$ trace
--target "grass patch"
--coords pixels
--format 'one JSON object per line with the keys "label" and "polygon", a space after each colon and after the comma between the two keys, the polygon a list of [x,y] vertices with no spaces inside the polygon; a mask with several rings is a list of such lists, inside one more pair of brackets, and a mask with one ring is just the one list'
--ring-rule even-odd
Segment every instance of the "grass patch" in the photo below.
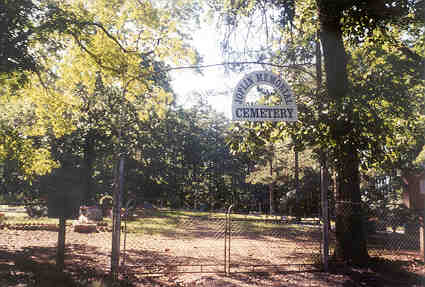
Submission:
{"label": "grass patch", "polygon": [[[221,212],[216,213],[192,211],[161,209],[141,209],[134,212],[133,220],[122,221],[122,227],[126,227],[127,232],[148,235],[161,235],[170,237],[187,236],[201,236],[213,232],[218,232],[224,230],[226,214]],[[286,222],[282,221],[280,216],[273,216],[254,214],[250,215],[244,214],[231,214],[232,229],[232,233],[242,235],[247,235],[258,234],[262,236],[286,234],[296,237],[317,230],[317,227],[305,224],[308,220],[302,220],[298,223],[295,223],[294,218],[286,218]],[[25,213],[12,211],[14,212],[4,212],[5,216],[2,223],[11,224],[58,224],[59,220],[55,218],[39,217],[41,218],[31,218]],[[103,222],[110,226],[113,224],[111,218],[104,218]],[[68,220],[67,223],[70,224],[75,220]]]}
{"label": "grass patch", "polygon": [[281,236],[298,238],[303,236],[307,234],[311,234],[318,231],[319,227],[307,225],[291,224],[277,224],[264,221],[265,222],[257,221],[237,221],[232,224],[232,231],[233,235],[253,235],[266,236],[281,237]]}
{"label": "grass patch", "polygon": [[[226,213],[214,213],[191,211],[160,209],[162,210],[143,210],[135,213],[141,216],[127,222],[127,231],[131,233],[137,233],[151,235],[177,236],[181,235],[188,236],[201,236],[208,233],[224,230]],[[318,226],[314,226],[306,224],[312,220],[310,219],[296,223],[290,223],[282,221],[280,216],[233,214],[231,215],[232,229],[233,234],[246,235],[250,235],[255,234],[277,236],[281,234],[288,234],[297,237],[307,233],[310,233],[318,230]]]}
{"label": "grass patch", "polygon": [[36,224],[59,224],[59,220],[54,218],[43,217],[37,218],[31,218],[25,214],[23,215],[21,214],[7,213],[5,219],[2,223],[13,224],[28,224],[32,223]]}
{"label": "grass patch", "polygon": [[164,216],[156,217],[152,216],[147,218],[139,218],[135,220],[126,222],[127,231],[131,233],[137,233],[153,235],[158,234],[163,234],[165,235],[178,232],[178,223],[177,218],[170,217]]}

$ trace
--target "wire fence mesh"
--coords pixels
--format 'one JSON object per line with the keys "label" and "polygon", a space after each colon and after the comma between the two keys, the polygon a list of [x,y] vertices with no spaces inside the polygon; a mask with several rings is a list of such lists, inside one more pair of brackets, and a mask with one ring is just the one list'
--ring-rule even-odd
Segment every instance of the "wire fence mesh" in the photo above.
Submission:
{"label": "wire fence mesh", "polygon": [[126,242],[122,244],[123,269],[127,272],[131,272],[139,274],[149,274],[183,272],[224,272],[224,250],[225,225],[226,223],[225,218],[210,218],[207,216],[197,217],[177,216],[172,212],[156,212],[155,214],[143,219],[143,224],[140,221],[128,222],[123,237]]}
{"label": "wire fence mesh", "polygon": [[405,253],[416,253],[420,251],[420,234],[421,220],[416,211],[406,209],[402,206],[398,205],[389,205],[382,209],[367,210],[367,216],[366,227],[369,251],[370,256],[381,256],[404,252]]}
{"label": "wire fence mesh", "polygon": [[356,222],[360,222],[361,226],[357,225],[356,233],[351,230],[341,229],[339,232],[344,233],[350,236],[347,240],[358,243],[363,232],[369,256],[374,257],[388,257],[394,255],[418,255],[420,251],[420,228],[423,226],[420,211],[410,210],[399,204],[390,204],[375,206],[349,202],[336,202],[336,210],[337,214],[331,221],[331,239],[332,253],[334,250],[336,237],[338,236],[338,230],[336,228],[337,221],[349,217],[350,224],[343,228],[353,228]]}
{"label": "wire fence mesh", "polygon": [[235,272],[246,271],[283,270],[298,270],[315,267],[320,261],[320,224],[318,220],[303,221],[275,219],[252,220],[246,219],[233,219],[231,223],[231,261],[230,259],[231,271]]}
{"label": "wire fence mesh", "polygon": [[140,274],[176,272],[248,272],[254,271],[301,269],[307,267],[317,266],[320,260],[320,225],[319,220],[288,221],[278,217],[261,219],[257,216],[227,216],[222,213],[213,213],[200,216],[176,216],[170,212],[157,212],[148,218],[143,218],[143,227],[138,226],[137,222],[128,221],[124,235],[125,243],[122,254],[124,260],[123,268],[128,272]]}
{"label": "wire fence mesh", "polygon": [[[205,213],[188,211],[157,209],[123,221],[121,240],[121,274],[134,278],[138,276],[149,276],[154,274],[195,273],[225,273],[283,271],[306,271],[320,269],[321,235],[322,224],[317,218],[305,219],[259,215],[248,215],[234,214],[229,217],[224,213]],[[362,205],[359,213],[366,236],[369,255],[376,257],[385,257],[403,254],[416,254],[420,251],[419,230],[421,224],[420,217],[410,212],[406,214],[404,209],[398,205],[388,206],[388,210]],[[96,224],[96,232],[90,233],[76,232],[72,222],[68,221],[66,236],[65,268],[68,273],[76,273],[82,282],[91,280],[110,270],[112,232],[110,228],[110,220]],[[43,223],[46,219],[35,221],[28,219],[25,223],[5,221],[0,225],[0,251],[5,256],[21,257],[34,262],[50,262],[54,264],[58,236],[56,223]],[[331,220],[331,227],[331,247],[335,245],[335,220]],[[353,205],[346,202],[343,206],[349,212],[353,212]]]}

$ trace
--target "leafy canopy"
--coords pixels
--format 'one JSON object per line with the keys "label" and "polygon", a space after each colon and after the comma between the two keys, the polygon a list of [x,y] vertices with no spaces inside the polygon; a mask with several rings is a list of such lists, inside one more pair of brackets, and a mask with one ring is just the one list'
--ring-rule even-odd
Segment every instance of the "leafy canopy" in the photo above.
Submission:
{"label": "leafy canopy", "polygon": [[[181,7],[187,9],[189,1],[174,1],[173,5],[162,4],[156,6],[149,1],[79,1],[7,1],[4,10],[8,17],[1,19],[8,25],[2,26],[1,37],[8,46],[6,50],[8,62],[0,73],[2,84],[0,102],[5,112],[2,116],[4,126],[17,128],[15,141],[31,143],[33,137],[43,136],[47,133],[60,137],[75,130],[83,103],[72,90],[78,85],[83,85],[92,93],[95,88],[96,73],[101,72],[105,85],[115,87],[123,97],[134,104],[140,119],[145,120],[152,116],[152,112],[164,117],[169,106],[174,100],[166,71],[169,64],[191,63],[196,60],[197,56],[193,49],[185,42],[185,35],[179,31],[185,17],[176,18],[177,12]],[[2,135],[5,143],[12,140],[5,131]],[[4,145],[4,154],[13,151]],[[37,171],[35,167],[25,170],[30,173]],[[46,156],[45,160],[50,161],[46,153],[37,153]],[[18,42],[23,44],[15,45],[16,51],[10,49]]]}

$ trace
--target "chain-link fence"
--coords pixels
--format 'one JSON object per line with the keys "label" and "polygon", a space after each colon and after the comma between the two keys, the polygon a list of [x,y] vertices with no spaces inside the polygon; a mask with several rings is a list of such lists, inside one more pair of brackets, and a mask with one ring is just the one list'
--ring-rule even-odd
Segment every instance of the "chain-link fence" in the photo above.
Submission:
{"label": "chain-link fence", "polygon": [[141,274],[166,273],[171,272],[212,273],[223,272],[227,273],[275,270],[304,270],[319,267],[320,255],[320,224],[318,219],[300,220],[277,217],[267,217],[260,215],[233,215],[222,213],[213,213],[196,216],[187,212],[161,211],[144,217],[142,221],[138,220],[129,221],[125,223],[124,242],[122,251],[123,263],[123,269],[127,272]]}
{"label": "chain-link fence", "polygon": [[[393,204],[379,205],[374,206],[363,204],[348,202],[336,202],[335,211],[335,216],[331,221],[331,233],[333,240],[331,245],[334,249],[336,237],[340,236],[339,240],[345,240],[350,241],[346,244],[363,248],[361,243],[364,233],[364,246],[367,250],[368,254],[373,257],[385,257],[395,255],[408,255],[417,256],[420,251],[420,229],[422,224],[421,213],[418,211],[408,209],[402,205]],[[347,222],[339,222],[343,227],[338,229],[338,220]],[[357,242],[353,245],[351,242]]]}
{"label": "chain-link fence", "polygon": [[146,274],[176,273],[223,272],[225,227],[226,222],[225,218],[195,217],[179,216],[175,217],[175,213],[171,212],[156,212],[155,214],[140,220],[127,222],[122,237],[122,267],[125,272],[137,273],[141,275]]}
{"label": "chain-link fence", "polygon": [[378,209],[366,209],[366,227],[369,251],[371,256],[383,256],[398,253],[403,253],[407,254],[412,253],[418,253],[420,250],[420,236],[421,218],[418,212],[411,210],[399,205],[388,205]]}
{"label": "chain-link fence", "polygon": [[315,219],[297,220],[296,218],[288,219],[265,219],[261,220],[255,219],[240,219],[234,218],[231,223],[230,272],[253,271],[268,271],[273,270],[288,271],[314,269],[319,267],[320,260],[321,226],[319,220]]}
{"label": "chain-link fence", "polygon": [[[57,223],[40,223],[39,221],[29,220],[23,223],[10,223],[0,224],[0,265],[7,264],[10,268],[9,273],[15,275],[8,278],[12,282],[27,282],[28,286],[54,286],[52,285],[42,285],[38,280],[42,280],[43,272],[55,272],[58,240],[58,233],[59,227]],[[65,265],[64,271],[68,274],[76,274],[81,284],[85,284],[90,281],[103,276],[108,273],[110,269],[111,239],[112,233],[107,231],[101,231],[93,233],[82,233],[74,231],[74,227],[70,221],[66,226]]]}
{"label": "chain-link fence", "polygon": [[[298,218],[270,216],[258,214],[247,215],[233,214],[151,209],[122,222],[120,270],[123,275],[144,276],[155,274],[190,273],[226,273],[274,271],[303,271],[321,269],[320,253],[322,225],[317,218]],[[355,228],[361,226],[366,235],[366,242],[369,255],[381,257],[404,254],[418,254],[420,248],[419,237],[420,219],[398,206],[392,206],[385,210],[347,203],[337,205],[337,217],[346,214]],[[16,270],[24,270],[29,263],[47,262],[54,266],[58,236],[56,223],[42,223],[29,220],[25,223],[3,221],[0,230],[0,259],[12,258],[4,263],[15,265]],[[65,271],[76,274],[83,282],[102,276],[110,271],[112,231],[110,219],[96,225],[96,232],[90,233],[76,232],[72,222],[68,221],[66,236]],[[331,222],[331,255],[334,251],[336,231],[334,218]],[[356,232],[347,231],[347,235],[356,236]],[[351,243],[356,237],[350,237]]]}

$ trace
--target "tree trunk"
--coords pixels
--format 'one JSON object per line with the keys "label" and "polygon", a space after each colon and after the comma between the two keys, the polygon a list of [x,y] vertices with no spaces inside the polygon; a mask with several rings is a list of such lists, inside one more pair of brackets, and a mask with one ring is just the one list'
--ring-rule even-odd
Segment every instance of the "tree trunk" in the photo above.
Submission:
{"label": "tree trunk", "polygon": [[[351,120],[349,111],[345,111],[345,118],[341,117],[335,123],[331,132],[336,142],[338,183],[336,212],[336,245],[334,255],[334,259],[343,261],[358,265],[367,264],[368,256],[361,209],[359,165],[359,160],[357,148],[351,144],[349,139],[353,128],[349,124]],[[347,58],[342,37],[341,20],[344,7],[349,1],[337,1],[317,0],[319,10],[320,26],[320,36],[323,49],[324,61],[326,72],[326,83],[329,99],[335,108],[333,112],[336,115],[341,115],[342,111],[344,99],[348,94]]]}
{"label": "tree trunk", "polygon": [[319,0],[318,2],[320,22],[320,38],[323,49],[323,57],[325,66],[327,91],[330,98],[338,103],[345,97],[348,91],[348,79],[346,66],[347,64],[347,57],[342,37],[342,31],[340,22],[342,17],[342,10],[335,5],[329,5],[327,0]]}
{"label": "tree trunk", "polygon": [[341,153],[340,164],[337,168],[338,170],[338,178],[339,184],[337,192],[336,205],[336,247],[333,255],[336,260],[346,262],[357,265],[367,265],[368,257],[361,202],[360,187],[359,160],[354,146],[347,145],[344,153]]}

